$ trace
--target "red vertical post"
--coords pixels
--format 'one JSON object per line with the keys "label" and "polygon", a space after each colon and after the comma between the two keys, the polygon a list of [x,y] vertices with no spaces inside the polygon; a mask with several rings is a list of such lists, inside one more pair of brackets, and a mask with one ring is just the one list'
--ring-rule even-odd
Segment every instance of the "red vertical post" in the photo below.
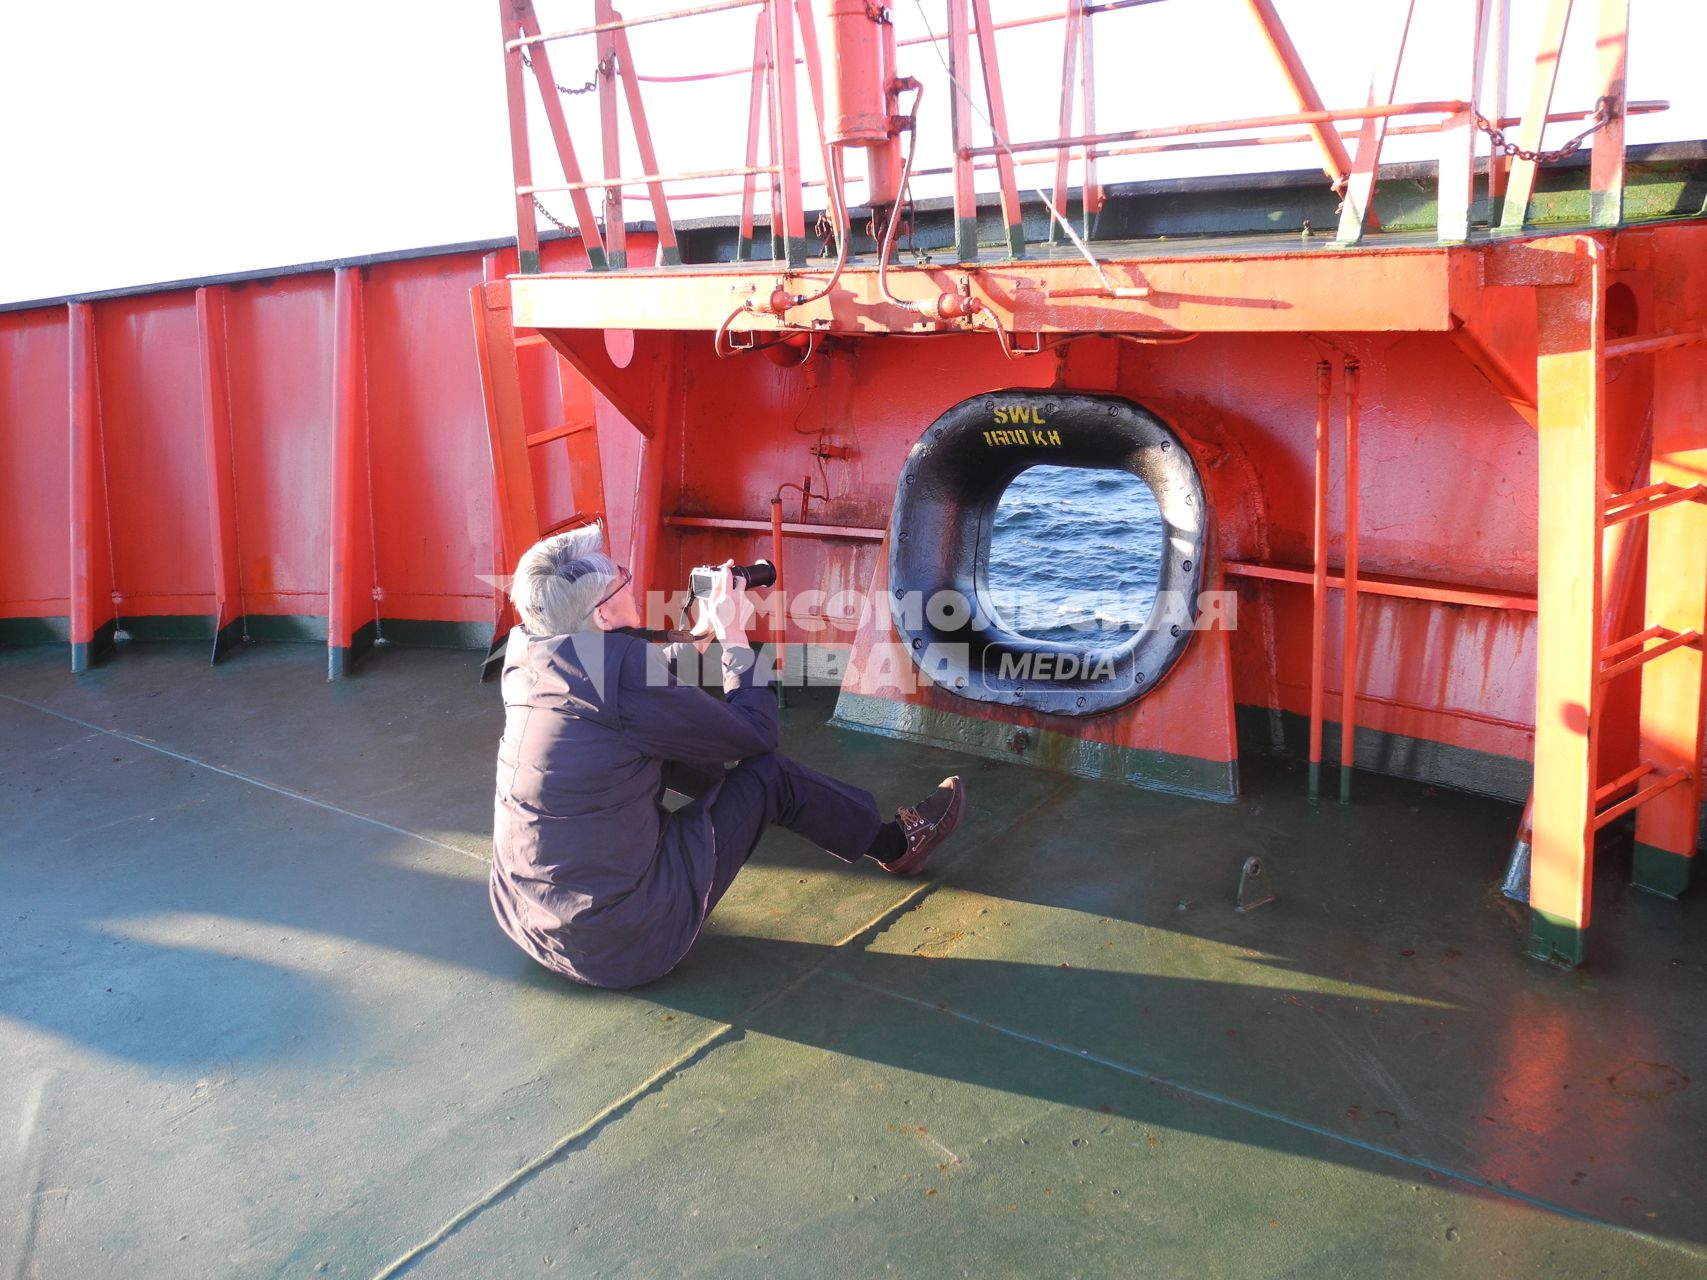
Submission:
{"label": "red vertical post", "polygon": [[1360,367],[1356,360],[1347,360],[1344,365],[1345,399],[1345,458],[1343,466],[1345,481],[1345,538],[1344,561],[1340,779],[1340,803],[1349,803],[1355,762],[1358,686],[1359,456]]}
{"label": "red vertical post", "polygon": [[[1080,95],[1082,102],[1082,116],[1086,135],[1096,134],[1093,25],[1088,16],[1081,26],[1081,73]],[[1083,202],[1086,219],[1086,235],[1091,231],[1090,219],[1101,212],[1104,202],[1103,190],[1097,178],[1096,148],[1088,145],[1084,153]]]}
{"label": "red vertical post", "polygon": [[[1084,0],[1068,0],[1066,15],[1063,54],[1063,76],[1058,118],[1058,137],[1071,137],[1077,62],[1081,50]],[[1053,200],[1056,208],[1065,218],[1071,148],[1064,145],[1057,148]],[[1060,237],[1060,228],[1052,223],[1049,240],[1054,244]],[[1087,157],[1091,148],[1086,146]]]}
{"label": "red vertical post", "polygon": [[214,573],[215,635],[211,661],[215,664],[242,639],[245,623],[241,592],[232,429],[226,351],[225,290],[213,285],[196,290],[204,458],[209,499],[209,531]]}
{"label": "red vertical post", "polygon": [[87,303],[69,304],[69,418],[70,612],[71,666],[73,673],[82,674],[115,650],[116,618],[108,500],[105,472],[93,307]]}
{"label": "red vertical post", "polygon": [[[1345,189],[1337,238],[1339,243],[1350,244],[1360,240],[1367,222],[1388,121],[1386,116],[1368,116],[1362,121],[1353,168]],[[1416,0],[1407,0],[1398,33],[1389,62],[1372,76],[1367,97],[1368,106],[1389,105],[1393,102]]]}
{"label": "red vertical post", "polygon": [[1489,28],[1488,15],[1490,0],[1455,0],[1454,20],[1469,39],[1468,73],[1460,83],[1464,90],[1465,108],[1449,117],[1442,125],[1437,198],[1437,239],[1443,243],[1461,243],[1468,239],[1471,208],[1474,196],[1473,183],[1476,136],[1474,114],[1481,91],[1482,70]]}
{"label": "red vertical post", "polygon": [[[606,180],[622,176],[622,165],[616,75],[616,44],[614,31],[607,30],[597,33],[598,68],[602,161]],[[626,229],[623,192],[620,186],[606,186],[605,191],[605,232],[609,265],[617,270],[626,268]],[[595,23],[605,24],[618,20],[611,0],[594,0]]]}
{"label": "red vertical post", "polygon": [[[1307,112],[1323,112],[1326,108],[1271,0],[1246,0],[1264,34],[1300,109]],[[1342,188],[1352,168],[1352,162],[1332,121],[1309,125],[1324,159],[1324,170],[1336,190]]]}
{"label": "red vertical post", "polygon": [[[530,47],[534,77],[542,100],[544,111],[557,151],[566,182],[572,184],[584,181],[573,146],[547,46],[542,43]],[[586,189],[570,192],[571,203],[591,270],[603,270],[606,264],[603,242]],[[521,32],[530,36],[540,35],[540,28],[530,0],[518,0],[523,11],[520,23]]]}
{"label": "red vertical post", "polygon": [[783,257],[788,267],[804,267],[808,261],[800,154],[799,121],[795,72],[795,18],[789,0],[767,0],[771,21],[777,128],[777,162],[781,171],[778,178],[781,193]]}
{"label": "red vertical post", "polygon": [[[1554,91],[1562,49],[1573,0],[1551,0],[1543,25],[1532,75],[1529,97],[1516,141],[1520,148],[1533,152],[1539,150]],[[1520,231],[1526,222],[1528,206],[1534,184],[1536,162],[1519,157],[1512,163],[1498,230],[1508,232]]]}
{"label": "red vertical post", "polygon": [[1615,228],[1622,222],[1625,178],[1625,114],[1629,0],[1600,0],[1597,41],[1599,93],[1602,108],[1609,112],[1609,118],[1592,139],[1590,186],[1591,193],[1590,222],[1595,227]]}
{"label": "red vertical post", "polygon": [[996,45],[996,31],[988,0],[972,0],[992,132],[998,149],[996,157],[1001,207],[1010,257],[1022,258],[1025,251],[1023,220],[1019,202],[1014,157],[1007,149],[1008,127]]}
{"label": "red vertical post", "polygon": [[751,171],[758,166],[760,150],[759,144],[767,86],[769,82],[769,50],[768,27],[765,12],[761,10],[755,25],[755,34],[746,147],[744,164],[749,171],[742,178],[742,198],[735,261],[749,261],[752,257],[757,175]]}
{"label": "red vertical post", "polygon": [[[1506,116],[1509,76],[1507,64],[1510,50],[1510,14],[1511,0],[1485,0],[1487,31],[1483,70],[1486,97],[1477,104],[1485,108],[1483,113],[1498,125]],[[1490,203],[1499,201],[1505,193],[1509,171],[1509,158],[1489,153],[1487,192]]]}
{"label": "red vertical post", "polygon": [[1532,860],[1530,955],[1571,965],[1581,964],[1590,915],[1595,767],[1596,676],[1602,623],[1602,524],[1600,510],[1606,413],[1603,306],[1606,272],[1600,244],[1586,239],[1577,242],[1580,255],[1576,282],[1537,289],[1539,498],[1538,541],[1538,640]]}
{"label": "red vertical post", "polygon": [[978,260],[977,216],[973,160],[969,153],[973,143],[972,119],[974,111],[969,83],[971,67],[967,0],[948,0],[948,52],[953,160],[953,197],[956,227],[956,257],[962,263],[972,263]]}
{"label": "red vertical post", "polygon": [[509,43],[522,35],[521,26],[514,12],[511,0],[499,0],[503,38],[505,42],[505,80],[511,144],[512,168],[517,225],[518,269],[519,273],[537,273],[540,268],[539,241],[531,194],[522,194],[519,189],[532,185],[531,159],[527,130],[526,93],[521,49],[508,49]]}
{"label": "red vertical post", "polygon": [[362,268],[339,268],[335,278],[333,375],[334,385],[334,418],[332,476],[332,525],[329,542],[328,609],[328,680],[343,679],[377,639],[379,610],[376,595],[366,393],[365,344],[363,327]]}
{"label": "red vertical post", "polygon": [[1317,414],[1315,442],[1312,610],[1310,717],[1309,742],[1309,792],[1311,799],[1319,798],[1323,737],[1326,632],[1328,512],[1329,424],[1332,368],[1328,361],[1322,360],[1317,365]]}
{"label": "red vertical post", "polygon": [[[644,108],[639,80],[634,66],[626,29],[619,28],[612,33],[617,56],[617,70],[622,82],[630,121],[643,171],[648,175],[658,175],[660,168]],[[662,181],[647,183],[657,235],[657,262],[661,265],[681,265],[681,256]]]}

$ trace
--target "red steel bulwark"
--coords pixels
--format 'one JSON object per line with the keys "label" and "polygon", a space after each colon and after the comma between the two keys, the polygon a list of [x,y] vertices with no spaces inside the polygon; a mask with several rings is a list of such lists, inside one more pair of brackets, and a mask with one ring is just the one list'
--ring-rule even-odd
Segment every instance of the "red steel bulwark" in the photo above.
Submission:
{"label": "red steel bulwark", "polygon": [[[867,266],[848,269],[847,290],[800,310],[829,330],[801,363],[714,353],[712,333],[741,289],[769,296],[775,268],[580,275],[570,241],[544,245],[550,275],[489,284],[514,307],[516,379],[539,529],[583,506],[569,484],[571,448],[596,424],[613,546],[654,589],[677,590],[692,564],[768,553],[773,499],[787,485],[788,640],[848,649],[859,630],[858,595],[881,581],[882,537],[906,449],[943,408],[1000,386],[1117,393],[1152,408],[1192,443],[1210,497],[1216,555],[1240,601],[1239,628],[1225,635],[1228,690],[1213,705],[1277,713],[1289,737],[1309,720],[1316,364],[1359,362],[1358,765],[1518,797],[1529,790],[1538,654],[1559,590],[1580,591],[1581,563],[1536,600],[1541,548],[1568,536],[1576,506],[1540,539],[1538,468],[1556,444],[1588,450],[1571,397],[1594,384],[1590,277],[1631,286],[1640,301],[1614,390],[1653,383],[1655,478],[1680,484],[1701,467],[1702,349],[1661,339],[1700,331],[1702,231],[1678,227],[1493,246],[1117,261],[1107,269],[1123,284],[1143,279],[1148,298],[1098,299],[1089,269],[1058,261],[891,273],[903,299],[969,286],[1004,322],[1077,339],[1013,360],[989,332],[939,333],[880,297]],[[1,635],[94,645],[103,622],[135,636],[214,633],[238,621],[251,638],[299,637],[347,649],[371,618],[384,638],[486,646],[494,620],[493,463],[468,296],[487,276],[478,253],[461,253],[352,268],[341,295],[331,271],[0,314]],[[1595,747],[1602,782],[1656,765],[1604,810],[1700,758],[1700,714],[1687,695],[1699,649],[1680,645],[1594,695],[1595,671],[1561,655],[1545,718],[1578,779]],[[1623,619],[1623,632],[1700,630],[1699,502],[1678,501],[1653,513],[1647,615]],[[1581,942],[1591,784],[1579,823],[1537,825],[1534,888],[1564,958]],[[1675,893],[1694,847],[1698,770],[1637,809],[1643,883]],[[1337,455],[1329,468],[1324,718],[1336,730],[1343,676],[1344,469]],[[1109,739],[1228,766],[1208,740],[1231,741],[1193,709],[1168,710],[1165,687]],[[1583,744],[1573,708],[1592,695],[1630,723],[1629,743]],[[1615,411],[1604,435],[1608,474],[1634,474],[1629,409]],[[1590,606],[1580,646],[1591,659],[1602,641]],[[1096,333],[1104,327],[1142,338],[1200,335],[1163,345]],[[866,336],[891,325],[930,337]]]}

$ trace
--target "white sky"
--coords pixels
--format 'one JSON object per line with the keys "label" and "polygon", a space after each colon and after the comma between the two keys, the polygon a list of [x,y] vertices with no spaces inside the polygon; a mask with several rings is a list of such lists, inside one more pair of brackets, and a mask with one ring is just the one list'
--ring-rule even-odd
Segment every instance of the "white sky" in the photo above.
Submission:
{"label": "white sky", "polygon": [[[0,303],[385,251],[514,235],[497,0],[301,0],[282,6],[247,0],[89,0],[73,9],[11,0],[0,14]],[[1099,129],[1287,112],[1292,104],[1242,0],[1173,0],[1096,17]],[[1707,92],[1698,62],[1707,43],[1707,5],[1698,0],[1632,0],[1629,97],[1671,100],[1670,113],[1631,121],[1632,142],[1707,135]],[[1362,103],[1372,69],[1396,32],[1401,0],[1278,0],[1278,7],[1330,107]],[[646,85],[647,106],[665,169],[717,168],[742,162],[748,85],[737,77],[690,86]],[[634,29],[634,62],[643,75],[679,75],[748,64],[754,9]],[[1053,136],[1061,81],[1061,27],[1035,26],[1001,33],[1002,66],[1014,138]],[[1467,91],[1467,46],[1452,28],[1473,5],[1466,0],[1419,0],[1399,96],[1408,100],[1460,97]],[[1103,181],[1192,173],[1313,167],[1311,148],[1266,147],[1104,161]],[[903,49],[901,70],[927,82],[919,167],[946,165],[947,80],[929,45]],[[1592,106],[1594,0],[1578,0],[1554,109]],[[894,0],[901,37],[946,27],[941,0]],[[593,75],[591,40],[554,44],[557,79],[576,85]],[[1533,46],[1544,0],[1512,0],[1514,60]],[[546,29],[590,22],[587,0],[535,0]],[[584,168],[597,171],[592,96],[571,101]],[[993,0],[998,20],[1061,8],[1054,0]],[[542,130],[536,140],[536,182],[551,181],[556,164]],[[1526,58],[1511,81],[1507,111],[1520,111],[1529,77]],[[628,16],[684,7],[684,0],[627,0]],[[1429,155],[1429,139],[1393,140],[1388,158]],[[678,217],[703,216],[728,203],[702,200],[673,205]],[[629,220],[649,216],[639,192],[629,195]],[[1048,165],[1022,169],[1022,181],[1044,182]],[[919,181],[915,195],[942,194],[941,182]],[[547,201],[567,222],[567,197]],[[1550,143],[1576,130],[1554,125]]]}

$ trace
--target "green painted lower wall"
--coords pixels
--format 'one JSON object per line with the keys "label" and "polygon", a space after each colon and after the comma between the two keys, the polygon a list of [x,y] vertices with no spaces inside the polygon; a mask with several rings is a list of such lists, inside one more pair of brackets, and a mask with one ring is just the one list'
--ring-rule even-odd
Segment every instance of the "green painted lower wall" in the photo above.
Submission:
{"label": "green painted lower wall", "polygon": [[1637,887],[1664,897],[1676,899],[1689,887],[1695,859],[1668,851],[1637,841],[1633,846],[1632,883]]}
{"label": "green painted lower wall", "polygon": [[1159,751],[1140,750],[1085,740],[1045,730],[1026,729],[1023,751],[1009,746],[1016,732],[1013,726],[997,721],[842,691],[831,724],[995,759],[1022,762],[1098,780],[1129,783],[1150,789],[1231,803],[1238,795],[1238,761],[1215,762]]}
{"label": "green painted lower wall", "polygon": [[[1532,784],[1532,765],[1527,761],[1412,737],[1359,728],[1355,762],[1359,770],[1395,776],[1520,803],[1526,800]],[[1308,717],[1251,706],[1239,706],[1235,715],[1241,753],[1266,753],[1301,758],[1308,756],[1309,726]],[[1338,762],[1340,747],[1340,725],[1335,721],[1324,722],[1324,761]],[[1327,791],[1338,788],[1335,765],[1325,766]]]}
{"label": "green painted lower wall", "polygon": [[1551,963],[1569,967],[1581,966],[1585,957],[1586,930],[1552,914],[1531,908],[1530,935],[1527,950],[1530,956]]}

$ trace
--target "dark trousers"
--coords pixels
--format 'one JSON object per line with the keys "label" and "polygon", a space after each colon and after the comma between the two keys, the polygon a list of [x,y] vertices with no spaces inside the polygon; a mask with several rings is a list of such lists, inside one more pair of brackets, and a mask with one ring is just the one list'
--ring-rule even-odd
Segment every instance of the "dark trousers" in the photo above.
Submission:
{"label": "dark trousers", "polygon": [[678,766],[666,765],[665,786],[699,798],[673,816],[678,820],[691,820],[708,807],[714,836],[716,866],[708,905],[713,906],[723,897],[769,825],[782,825],[845,862],[858,861],[875,838],[883,820],[871,793],[826,776],[782,754],[770,753],[746,758],[722,776],[721,785],[706,799],[708,775]]}

